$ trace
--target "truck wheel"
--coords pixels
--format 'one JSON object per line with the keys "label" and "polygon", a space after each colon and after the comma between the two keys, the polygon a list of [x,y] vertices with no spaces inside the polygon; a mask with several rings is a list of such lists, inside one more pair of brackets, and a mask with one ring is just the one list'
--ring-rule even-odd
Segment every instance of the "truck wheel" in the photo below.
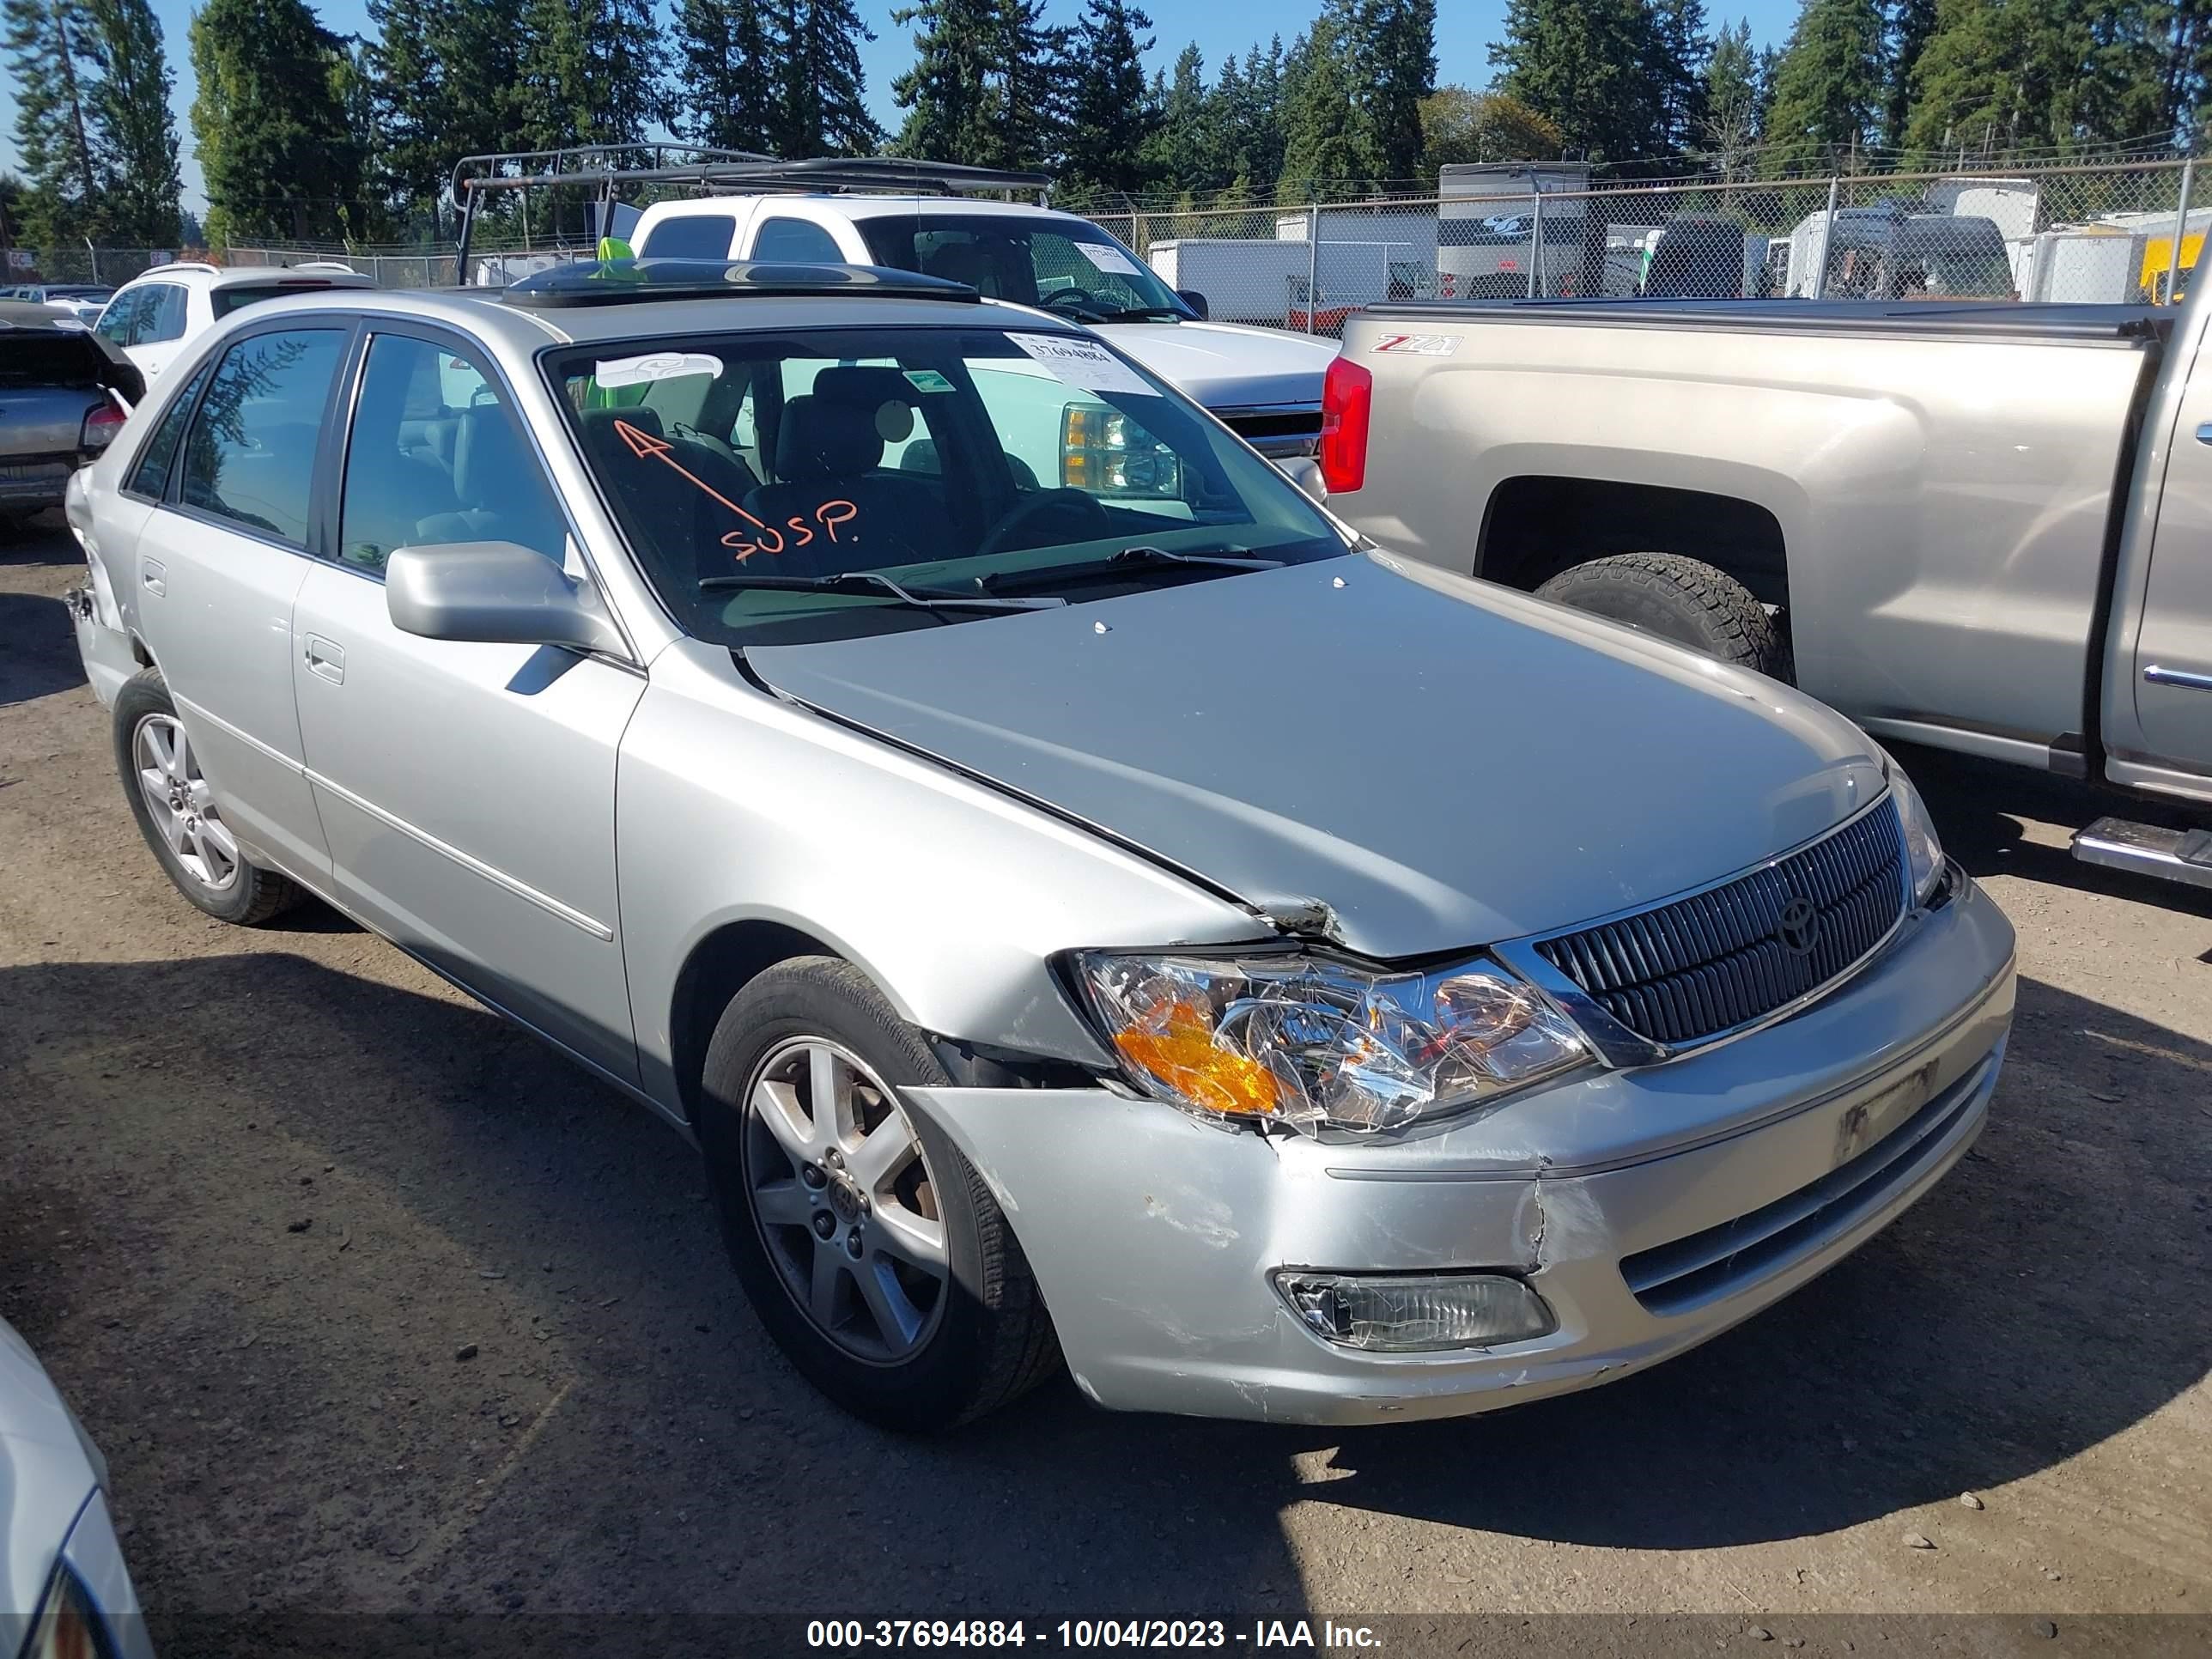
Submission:
{"label": "truck wheel", "polygon": [[1057,1341],[1024,1256],[981,1175],[935,1127],[902,1102],[900,1088],[951,1082],[923,1036],[905,1024],[860,969],[834,958],[813,956],[781,963],[749,982],[721,1015],[703,1062],[698,1131],[727,1247],[749,1301],[797,1370],[848,1412],[885,1428],[917,1433],[948,1429],[1007,1403],[1057,1367]]}
{"label": "truck wheel", "polygon": [[1536,595],[1620,623],[1727,662],[1778,678],[1788,677],[1787,651],[1775,622],[1747,589],[1718,568],[1685,556],[1652,551],[1600,557],[1565,570],[1537,587]]}
{"label": "truck wheel", "polygon": [[201,774],[198,761],[158,670],[148,667],[126,682],[118,694],[112,716],[117,760],[123,785],[143,836],[173,884],[198,908],[220,920],[244,926],[257,926],[291,907],[302,893],[288,878],[251,863],[242,854]]}

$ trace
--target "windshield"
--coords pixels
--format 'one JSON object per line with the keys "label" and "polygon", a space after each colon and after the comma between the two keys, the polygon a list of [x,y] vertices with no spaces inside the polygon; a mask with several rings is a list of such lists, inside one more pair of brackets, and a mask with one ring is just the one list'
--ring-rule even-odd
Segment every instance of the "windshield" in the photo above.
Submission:
{"label": "windshield", "polygon": [[976,288],[987,297],[1060,311],[1084,321],[1179,319],[1195,316],[1160,278],[1103,229],[1080,222],[1011,215],[931,215],[863,217],[858,225],[876,264],[955,280]]}
{"label": "windshield", "polygon": [[[1345,553],[1346,542],[1287,480],[1181,396],[1089,335],[957,327],[856,329],[611,343],[553,355],[548,367],[574,423],[583,453],[644,571],[670,611],[694,636],[730,645],[799,642],[983,620],[991,594],[1073,603]],[[932,609],[919,599],[962,599]]]}

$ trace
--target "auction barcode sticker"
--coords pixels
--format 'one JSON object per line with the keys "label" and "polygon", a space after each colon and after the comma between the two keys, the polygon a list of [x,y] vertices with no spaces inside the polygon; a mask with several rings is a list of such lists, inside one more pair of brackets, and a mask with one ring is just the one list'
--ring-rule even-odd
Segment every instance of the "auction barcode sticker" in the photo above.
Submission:
{"label": "auction barcode sticker", "polygon": [[1024,354],[1045,367],[1064,382],[1092,392],[1118,392],[1144,395],[1160,394],[1098,342],[1072,336],[1048,336],[1015,332],[1008,336]]}

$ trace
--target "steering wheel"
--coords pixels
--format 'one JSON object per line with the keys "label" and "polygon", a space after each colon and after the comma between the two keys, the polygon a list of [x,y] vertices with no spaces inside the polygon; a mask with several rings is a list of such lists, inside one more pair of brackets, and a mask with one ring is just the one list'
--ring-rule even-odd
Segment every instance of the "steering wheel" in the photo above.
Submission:
{"label": "steering wheel", "polygon": [[1063,301],[1076,301],[1102,309],[1109,309],[1102,300],[1090,291],[1079,288],[1069,288],[1058,290],[1042,301],[1042,307],[1049,311],[1060,308]]}
{"label": "steering wheel", "polygon": [[[1057,510],[1071,509],[1097,526],[1100,535],[1110,528],[1111,521],[1105,509],[1096,499],[1082,490],[1071,488],[1055,488],[1029,495],[1016,504],[993,528],[975,550],[975,557],[999,552],[1017,530],[1032,520]],[[1088,535],[1075,539],[1091,539]]]}

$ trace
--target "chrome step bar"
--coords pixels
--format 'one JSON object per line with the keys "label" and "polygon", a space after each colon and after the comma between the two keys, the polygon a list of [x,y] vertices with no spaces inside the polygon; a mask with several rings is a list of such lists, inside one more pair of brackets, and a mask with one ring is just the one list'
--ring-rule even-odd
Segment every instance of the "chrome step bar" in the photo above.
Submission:
{"label": "chrome step bar", "polygon": [[2212,888],[2212,830],[2165,829],[2107,817],[2075,833],[2072,840],[2072,856],[2087,863],[2125,870],[2199,887]]}

